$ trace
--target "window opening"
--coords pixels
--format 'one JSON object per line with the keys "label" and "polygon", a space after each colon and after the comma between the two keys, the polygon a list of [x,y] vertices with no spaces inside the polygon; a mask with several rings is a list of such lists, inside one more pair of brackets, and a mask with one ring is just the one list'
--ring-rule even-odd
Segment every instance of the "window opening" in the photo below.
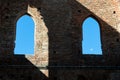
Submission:
{"label": "window opening", "polygon": [[89,17],[85,19],[82,26],[82,34],[83,38],[82,43],[82,53],[85,54],[91,54],[98,55],[102,55],[101,43],[100,34],[100,28],[99,24],[94,18],[90,17]]}
{"label": "window opening", "polygon": [[32,20],[31,16],[27,15],[23,15],[23,16],[19,18],[16,24],[16,36],[15,45],[14,54],[34,54],[34,27],[35,25],[33,19]]}

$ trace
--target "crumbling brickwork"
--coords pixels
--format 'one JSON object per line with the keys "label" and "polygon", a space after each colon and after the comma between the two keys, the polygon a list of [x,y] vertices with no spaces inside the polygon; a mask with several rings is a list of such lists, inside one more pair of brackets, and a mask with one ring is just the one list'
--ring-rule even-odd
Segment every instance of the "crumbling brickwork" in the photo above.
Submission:
{"label": "crumbling brickwork", "polygon": [[[119,72],[120,66],[120,30],[120,1],[118,0],[109,0],[105,1],[101,0],[0,0],[0,80],[56,80],[119,80],[120,78],[120,70]],[[29,14],[33,19],[35,23],[35,51],[33,56],[29,55],[15,55],[14,53],[16,33],[16,24],[17,20],[25,14]],[[98,21],[100,25],[100,29],[102,46],[102,55],[83,55],[82,52],[82,25],[84,20],[89,17],[92,17]]]}

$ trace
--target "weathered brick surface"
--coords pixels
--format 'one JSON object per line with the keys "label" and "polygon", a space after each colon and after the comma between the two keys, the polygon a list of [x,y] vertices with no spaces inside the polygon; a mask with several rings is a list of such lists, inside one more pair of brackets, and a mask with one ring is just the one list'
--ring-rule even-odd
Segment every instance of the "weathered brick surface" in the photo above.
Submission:
{"label": "weathered brick surface", "polygon": [[[46,79],[54,80],[58,79],[59,80],[82,80],[80,79],[87,80],[119,80],[119,70],[104,70],[104,68],[97,70],[94,69],[90,70],[88,70],[92,68],[82,70],[78,68],[74,68],[84,66],[86,67],[91,66],[115,66],[110,68],[111,69],[120,66],[120,26],[120,1],[118,0],[106,0],[108,1],[100,0],[0,0],[0,65],[2,69],[2,66],[4,70],[0,69],[0,79],[3,80],[16,80],[14,79],[21,80],[48,80]],[[23,56],[25,55],[18,55],[20,56],[14,55],[14,51],[15,43],[14,44],[16,33],[16,23],[19,18],[26,14],[30,14],[33,19],[35,23],[35,51],[33,56],[27,55]],[[83,21],[88,17],[93,17],[99,22],[101,35],[102,49],[103,54],[102,56],[92,55],[82,55],[82,27]],[[51,68],[49,68],[50,66],[54,66],[54,68],[58,67],[62,67],[60,70]],[[67,69],[68,68],[63,69],[63,67],[73,67],[73,68]],[[49,70],[45,69],[45,70],[40,68],[46,68],[47,66]],[[115,73],[116,74],[118,75],[116,79]],[[5,77],[2,76],[5,75]]]}

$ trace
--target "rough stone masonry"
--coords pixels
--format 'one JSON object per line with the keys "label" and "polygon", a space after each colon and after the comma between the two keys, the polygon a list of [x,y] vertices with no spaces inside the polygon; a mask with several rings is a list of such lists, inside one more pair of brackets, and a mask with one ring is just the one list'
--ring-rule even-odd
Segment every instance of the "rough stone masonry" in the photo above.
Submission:
{"label": "rough stone masonry", "polygon": [[[0,0],[0,80],[56,80],[120,80],[120,44],[120,1],[118,0]],[[33,56],[29,55],[15,55],[14,53],[16,34],[16,24],[17,20],[25,14],[30,15],[33,19],[35,23],[35,51]],[[98,22],[100,26],[100,30],[102,46],[102,55],[83,55],[82,52],[82,25],[84,21],[84,20],[89,17],[95,18],[94,19]]]}

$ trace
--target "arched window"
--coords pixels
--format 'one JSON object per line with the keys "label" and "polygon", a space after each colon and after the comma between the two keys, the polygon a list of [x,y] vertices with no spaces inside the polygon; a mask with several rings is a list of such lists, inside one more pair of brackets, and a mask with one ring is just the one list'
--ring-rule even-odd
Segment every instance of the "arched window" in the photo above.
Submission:
{"label": "arched window", "polygon": [[99,24],[94,18],[90,17],[89,17],[85,19],[82,26],[82,34],[83,38],[82,45],[82,53],[85,54],[90,54],[101,55],[102,53],[101,45],[100,32],[100,28]]}
{"label": "arched window", "polygon": [[16,36],[15,45],[14,54],[33,54],[34,52],[34,27],[35,25],[33,19],[32,20],[31,16],[27,15],[24,15],[18,19],[16,26]]}

